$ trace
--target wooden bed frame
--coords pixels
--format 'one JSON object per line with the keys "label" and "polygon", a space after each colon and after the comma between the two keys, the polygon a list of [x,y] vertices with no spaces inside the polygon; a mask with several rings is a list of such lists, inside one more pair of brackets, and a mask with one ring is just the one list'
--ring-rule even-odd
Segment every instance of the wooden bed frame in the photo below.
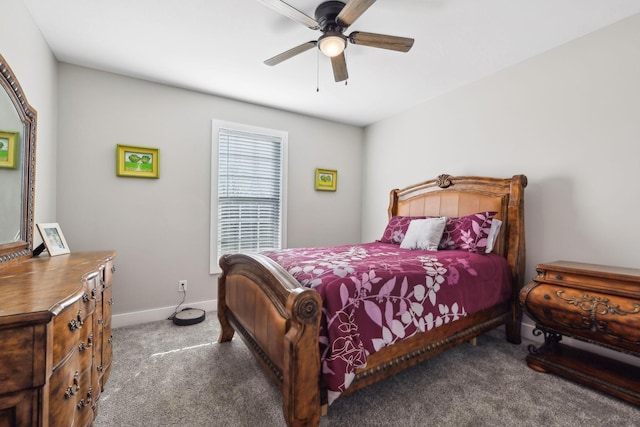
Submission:
{"label": "wooden bed frame", "polygon": [[[322,299],[316,291],[303,287],[281,267],[270,259],[260,254],[236,254],[220,257],[222,273],[219,279],[218,298],[218,315],[221,326],[219,342],[230,341],[237,331],[268,375],[278,386],[283,396],[283,410],[288,426],[319,425],[321,412],[326,410],[326,392],[321,385],[321,367],[318,341]],[[417,334],[406,340],[382,349],[368,358],[366,367],[357,371],[355,379],[344,394],[350,393],[416,364],[504,324],[508,341],[517,344],[521,342],[520,331],[522,312],[517,300],[523,281],[525,262],[524,191],[527,184],[526,175],[515,175],[510,179],[441,175],[437,178],[400,190],[391,190],[388,215],[416,216],[425,215],[457,217],[483,211],[498,211],[496,218],[504,221],[494,251],[505,257],[511,270],[513,290],[511,300],[428,331]]]}

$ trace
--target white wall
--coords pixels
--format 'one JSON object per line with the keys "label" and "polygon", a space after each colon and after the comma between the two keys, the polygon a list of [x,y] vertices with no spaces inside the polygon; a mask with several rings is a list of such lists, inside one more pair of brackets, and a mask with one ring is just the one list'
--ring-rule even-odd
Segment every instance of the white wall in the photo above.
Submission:
{"label": "white wall", "polygon": [[[272,109],[61,63],[59,69],[58,220],[72,251],[103,249],[114,249],[119,253],[116,264],[118,271],[114,288],[114,325],[166,317],[181,300],[176,286],[179,279],[188,279],[187,305],[210,308],[217,295],[217,276],[209,274],[209,242],[211,147],[211,118],[289,131],[288,200],[288,247],[346,244],[360,241],[361,193],[363,129]],[[115,144],[124,144],[160,148],[160,179],[121,178],[115,175]],[[338,191],[334,192],[314,192],[314,172],[317,167],[338,170]]]}
{"label": "white wall", "polygon": [[508,177],[521,173],[527,175],[529,184],[525,191],[527,254],[526,279],[534,279],[536,264],[559,259],[640,268],[637,244],[640,239],[640,231],[634,220],[640,206],[640,14],[625,20],[421,105],[395,117],[376,123],[366,129],[363,192],[363,241],[378,238],[386,223],[387,194],[380,189],[398,188],[433,178],[442,173]]}
{"label": "white wall", "polygon": [[507,177],[522,173],[528,176],[529,184],[525,192],[527,245],[527,277],[533,277],[535,264],[556,259],[565,259],[640,268],[640,259],[635,248],[640,236],[640,230],[627,220],[640,210],[640,50],[640,14],[582,38],[424,104],[396,117],[379,122],[366,129],[366,141],[363,218],[363,240],[377,238],[386,223],[387,194],[379,189],[401,187],[446,173],[454,175],[483,175]]}
{"label": "white wall", "polygon": [[[29,103],[37,112],[36,173],[36,181],[34,214],[36,223],[54,221],[56,214],[56,161],[57,103],[56,61],[31,17],[22,0],[2,0],[2,16],[6,18],[0,26],[0,52],[14,72]],[[34,230],[37,245],[41,241],[37,232]]]}

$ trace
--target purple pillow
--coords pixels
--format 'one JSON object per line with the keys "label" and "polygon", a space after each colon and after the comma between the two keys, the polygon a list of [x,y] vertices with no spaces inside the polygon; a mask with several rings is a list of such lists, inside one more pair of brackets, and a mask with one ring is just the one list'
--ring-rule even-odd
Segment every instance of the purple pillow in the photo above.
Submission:
{"label": "purple pillow", "polygon": [[389,222],[385,229],[381,239],[378,241],[381,243],[390,243],[400,245],[404,238],[408,229],[411,220],[416,219],[425,219],[425,216],[415,217],[397,216],[393,216],[389,221]]}
{"label": "purple pillow", "polygon": [[491,228],[492,219],[496,214],[496,212],[481,212],[470,215],[456,218],[448,218],[440,245],[438,249],[455,249],[464,250],[474,253],[485,253],[488,241],[487,239]]}

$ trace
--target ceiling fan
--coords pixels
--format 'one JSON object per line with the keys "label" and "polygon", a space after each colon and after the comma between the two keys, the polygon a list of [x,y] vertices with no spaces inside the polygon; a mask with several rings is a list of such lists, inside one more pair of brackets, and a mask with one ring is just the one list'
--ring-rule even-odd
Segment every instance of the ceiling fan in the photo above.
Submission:
{"label": "ceiling fan", "polygon": [[328,56],[331,60],[334,77],[336,82],[348,80],[348,74],[344,51],[349,42],[353,44],[405,52],[410,51],[415,39],[372,33],[355,31],[345,37],[344,31],[358,19],[376,0],[350,0],[346,4],[342,1],[325,1],[316,8],[314,19],[283,1],[279,0],[257,0],[261,3],[281,14],[314,30],[320,30],[322,34],[318,39],[306,42],[264,61],[266,65],[273,66],[317,46],[324,55]]}

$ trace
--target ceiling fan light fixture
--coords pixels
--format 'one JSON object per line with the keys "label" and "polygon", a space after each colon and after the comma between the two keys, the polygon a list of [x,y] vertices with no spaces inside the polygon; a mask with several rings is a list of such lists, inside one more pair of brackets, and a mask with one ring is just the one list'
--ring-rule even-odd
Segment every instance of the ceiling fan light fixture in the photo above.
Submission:
{"label": "ceiling fan light fixture", "polygon": [[327,33],[320,37],[318,41],[318,46],[322,53],[328,57],[334,57],[339,55],[343,52],[347,45],[347,40],[345,36],[340,33]]}

